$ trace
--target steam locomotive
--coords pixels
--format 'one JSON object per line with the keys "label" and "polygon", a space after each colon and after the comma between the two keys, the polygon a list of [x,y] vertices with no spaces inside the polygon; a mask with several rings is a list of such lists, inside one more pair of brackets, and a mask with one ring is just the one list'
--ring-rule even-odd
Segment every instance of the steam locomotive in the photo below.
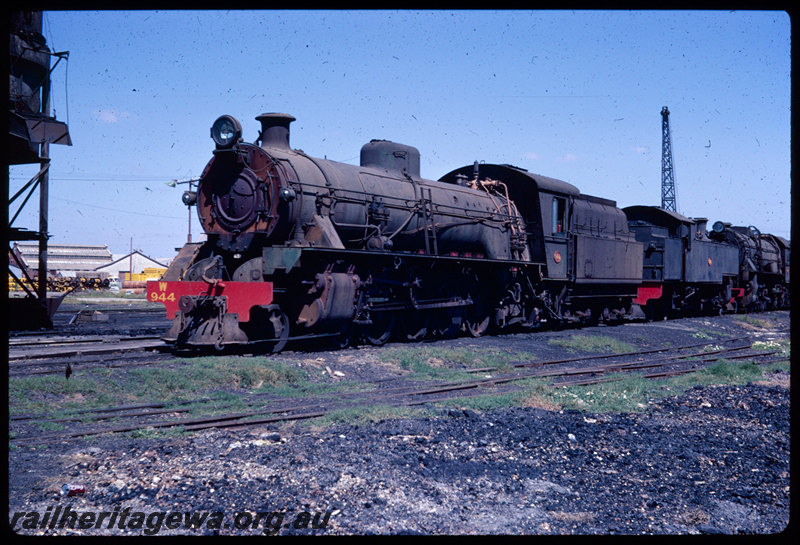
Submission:
{"label": "steam locomotive", "polygon": [[184,245],[161,279],[147,283],[148,300],[163,303],[173,324],[163,339],[177,347],[216,347],[254,343],[267,351],[280,351],[289,340],[328,337],[342,347],[355,338],[380,346],[392,337],[415,341],[428,336],[482,335],[488,331],[538,327],[548,322],[612,322],[626,319],[641,307],[652,319],[680,312],[737,310],[744,307],[781,308],[788,305],[789,243],[778,237],[719,223],[707,234],[704,223],[653,207],[618,208],[613,200],[582,194],[574,185],[506,164],[477,163],[458,168],[436,181],[420,178],[420,153],[415,147],[384,140],[373,140],[362,147],[358,166],[313,157],[289,146],[291,115],[270,112],[256,118],[262,125],[255,143],[243,142],[241,125],[233,116],[220,116],[210,129],[215,148],[195,191],[184,193],[183,204],[194,205],[208,240]]}

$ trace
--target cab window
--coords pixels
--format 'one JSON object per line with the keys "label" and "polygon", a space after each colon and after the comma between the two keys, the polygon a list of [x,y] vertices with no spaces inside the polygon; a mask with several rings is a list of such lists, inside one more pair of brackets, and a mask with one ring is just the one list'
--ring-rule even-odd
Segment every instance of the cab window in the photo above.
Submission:
{"label": "cab window", "polygon": [[566,216],[566,199],[558,197],[553,197],[552,206],[552,229],[551,231],[554,236],[566,236],[566,226],[565,222]]}

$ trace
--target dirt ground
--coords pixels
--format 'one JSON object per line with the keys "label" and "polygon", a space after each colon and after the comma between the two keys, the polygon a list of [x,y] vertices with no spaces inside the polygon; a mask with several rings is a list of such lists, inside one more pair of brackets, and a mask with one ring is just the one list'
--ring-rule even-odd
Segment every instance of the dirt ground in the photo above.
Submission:
{"label": "dirt ground", "polygon": [[[775,534],[785,530],[790,521],[790,374],[777,370],[758,382],[739,386],[698,386],[681,394],[657,400],[648,411],[633,413],[596,413],[535,407],[513,407],[482,411],[452,407],[425,418],[394,418],[367,424],[335,424],[321,428],[296,424],[277,424],[238,431],[208,431],[174,437],[145,439],[111,435],[39,446],[15,446],[9,450],[9,520],[15,532],[26,535],[391,534]],[[726,337],[748,334],[763,339],[772,331],[789,331],[789,312],[759,314],[761,323],[728,316],[588,329],[640,347],[683,344],[699,335]],[[281,361],[320,368],[320,380],[337,380],[334,370],[351,379],[373,380],[403,371],[388,365],[381,367],[377,355],[392,346],[289,352],[280,355]],[[549,340],[574,336],[576,331],[547,332],[444,341],[448,347],[499,346],[545,358],[563,351]],[[71,497],[58,494],[64,483],[80,483],[86,492]]]}

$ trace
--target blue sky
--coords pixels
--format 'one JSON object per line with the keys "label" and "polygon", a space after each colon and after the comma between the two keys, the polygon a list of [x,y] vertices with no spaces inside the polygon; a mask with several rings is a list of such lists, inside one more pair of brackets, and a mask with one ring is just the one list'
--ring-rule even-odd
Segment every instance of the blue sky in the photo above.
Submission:
{"label": "blue sky", "polygon": [[[619,206],[660,203],[661,163],[661,107],[669,106],[679,213],[749,225],[789,238],[790,231],[790,18],[782,11],[468,11],[45,11],[44,34],[51,49],[71,53],[53,72],[53,106],[58,119],[68,122],[74,146],[51,146],[50,243],[107,244],[113,253],[127,253],[130,243],[153,257],[171,257],[186,240],[188,214],[180,199],[182,190],[166,186],[167,181],[199,176],[211,155],[210,125],[221,113],[240,119],[246,141],[256,138],[261,112],[286,112],[298,118],[292,125],[291,145],[311,155],[357,164],[361,145],[376,137],[416,146],[422,155],[422,177],[433,179],[476,160],[511,164],[574,184],[584,193],[616,200]],[[25,166],[10,168],[12,194],[36,172]],[[35,207],[30,207],[14,225],[36,229]],[[195,215],[191,229],[195,241],[202,232]]]}

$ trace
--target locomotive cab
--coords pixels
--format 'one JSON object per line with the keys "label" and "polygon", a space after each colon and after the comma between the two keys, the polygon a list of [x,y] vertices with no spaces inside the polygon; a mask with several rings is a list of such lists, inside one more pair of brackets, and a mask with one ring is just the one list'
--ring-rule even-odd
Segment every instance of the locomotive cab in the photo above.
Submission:
{"label": "locomotive cab", "polygon": [[455,185],[472,171],[473,179],[486,178],[499,180],[507,187],[510,200],[514,202],[525,220],[527,240],[533,263],[541,265],[539,298],[542,309],[562,320],[596,320],[600,318],[619,318],[628,314],[641,277],[642,250],[629,231],[625,217],[614,201],[582,194],[575,186],[563,181],[531,173],[524,169],[510,165],[476,164],[471,167],[463,167],[447,174],[440,179]]}

